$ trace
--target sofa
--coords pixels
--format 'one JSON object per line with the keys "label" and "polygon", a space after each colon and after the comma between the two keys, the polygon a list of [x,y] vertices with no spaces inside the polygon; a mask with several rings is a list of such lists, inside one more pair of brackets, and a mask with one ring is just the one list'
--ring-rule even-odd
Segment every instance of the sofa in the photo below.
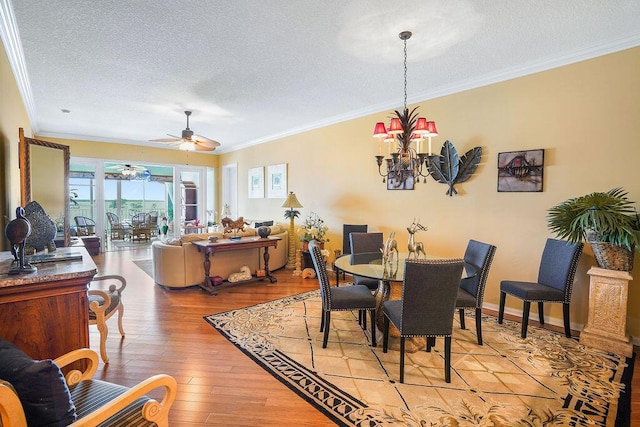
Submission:
{"label": "sofa", "polygon": [[[153,276],[156,284],[169,288],[183,288],[201,284],[204,280],[203,255],[192,242],[196,240],[205,240],[214,235],[220,239],[231,237],[230,235],[217,232],[199,234],[184,234],[178,239],[164,241],[153,241],[152,246]],[[257,269],[264,269],[263,249],[254,248],[220,252],[210,258],[211,262],[210,274],[211,278],[218,276],[225,281],[231,273],[239,272],[242,266],[248,266],[251,272],[255,273]],[[271,271],[279,269],[286,265],[288,258],[288,225],[284,223],[275,223],[271,228],[271,236],[280,237],[276,247],[269,247],[269,267]],[[238,235],[243,237],[248,236],[258,236],[256,228],[246,227]]]}

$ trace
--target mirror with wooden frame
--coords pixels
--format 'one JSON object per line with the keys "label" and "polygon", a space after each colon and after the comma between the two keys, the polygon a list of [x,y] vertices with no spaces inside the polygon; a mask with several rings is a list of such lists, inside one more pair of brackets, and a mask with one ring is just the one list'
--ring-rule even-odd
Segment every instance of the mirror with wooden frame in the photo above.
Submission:
{"label": "mirror with wooden frame", "polygon": [[56,223],[62,222],[63,228],[64,246],[70,246],[70,231],[69,210],[70,206],[69,185],[69,173],[70,151],[68,146],[40,140],[24,137],[24,131],[20,127],[19,132],[20,141],[19,146],[21,193],[21,204],[24,208],[32,199],[38,202]]}

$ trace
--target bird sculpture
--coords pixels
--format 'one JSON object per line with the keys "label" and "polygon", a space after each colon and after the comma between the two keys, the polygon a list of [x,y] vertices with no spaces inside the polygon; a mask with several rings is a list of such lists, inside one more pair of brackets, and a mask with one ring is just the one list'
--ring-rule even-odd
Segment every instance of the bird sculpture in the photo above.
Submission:
{"label": "bird sculpture", "polygon": [[37,270],[35,266],[25,262],[25,245],[27,237],[31,234],[31,225],[29,221],[24,215],[24,210],[21,206],[16,209],[16,219],[9,222],[5,228],[5,234],[11,245],[11,252],[14,257],[12,264],[17,264],[17,267],[11,269],[8,273],[10,274],[29,273],[34,272]]}

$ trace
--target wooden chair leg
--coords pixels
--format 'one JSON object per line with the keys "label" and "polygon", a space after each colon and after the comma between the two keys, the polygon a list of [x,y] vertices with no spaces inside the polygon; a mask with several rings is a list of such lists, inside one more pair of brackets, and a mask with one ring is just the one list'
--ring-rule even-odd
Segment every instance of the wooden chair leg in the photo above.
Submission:
{"label": "wooden chair leg", "polygon": [[524,301],[523,308],[522,324],[521,329],[521,338],[526,338],[528,322],[530,311],[530,305],[531,305],[530,301]]}
{"label": "wooden chair leg", "polygon": [[323,309],[321,317],[320,332],[322,332],[324,331],[325,321],[325,313]]}
{"label": "wooden chair leg", "polygon": [[362,326],[365,331],[367,330],[367,319],[366,312],[365,310],[361,310]]}
{"label": "wooden chair leg", "polygon": [[118,311],[118,327],[122,338],[126,337],[125,336],[125,333],[122,324],[122,320],[124,313],[124,308],[121,302],[120,303],[117,309]]}
{"label": "wooden chair leg", "polygon": [[389,328],[389,324],[390,322],[388,317],[384,315],[383,328],[383,353],[387,353],[388,349]]}
{"label": "wooden chair leg", "polygon": [[544,302],[540,301],[538,303],[538,308],[539,320],[541,325],[544,325],[544,312],[543,303]]}
{"label": "wooden chair leg", "polygon": [[476,308],[475,313],[475,319],[478,345],[483,345],[482,334],[482,315],[481,308]]}
{"label": "wooden chair leg", "polygon": [[445,336],[445,340],[444,344],[445,350],[445,381],[448,383],[452,382],[451,381],[451,336]]}
{"label": "wooden chair leg", "polygon": [[563,303],[563,315],[564,321],[565,335],[567,338],[571,338],[570,319],[570,307],[569,303]]}
{"label": "wooden chair leg", "polygon": [[108,328],[105,321],[103,315],[101,320],[99,317],[97,320],[97,328],[99,332],[100,336],[100,353],[104,363],[107,364],[109,363],[109,359],[107,355],[106,348],[106,339],[108,335]]}
{"label": "wooden chair leg", "polygon": [[330,327],[330,318],[331,312],[326,310],[325,315],[324,329],[323,346],[321,347],[325,348],[327,347],[329,331]]}
{"label": "wooden chair leg", "polygon": [[503,324],[504,310],[506,298],[506,293],[501,291],[500,296],[499,310],[498,319],[498,324]]}
{"label": "wooden chair leg", "polygon": [[466,329],[465,322],[465,313],[464,308],[459,308],[459,313],[460,323],[461,329]]}
{"label": "wooden chair leg", "polygon": [[405,337],[401,336],[400,339],[400,383],[404,383],[404,363],[405,343]]}
{"label": "wooden chair leg", "polygon": [[[377,347],[376,334],[375,314],[375,310],[370,310],[371,320],[371,331],[372,347]],[[366,314],[365,317],[366,319]]]}

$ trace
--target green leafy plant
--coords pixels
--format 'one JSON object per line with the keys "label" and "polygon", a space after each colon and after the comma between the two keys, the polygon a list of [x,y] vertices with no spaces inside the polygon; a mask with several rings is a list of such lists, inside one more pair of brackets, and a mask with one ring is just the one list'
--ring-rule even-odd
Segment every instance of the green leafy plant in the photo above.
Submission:
{"label": "green leafy plant", "polygon": [[638,248],[640,227],[640,219],[633,206],[634,202],[628,200],[626,191],[621,188],[615,188],[605,192],[595,192],[582,196],[569,199],[549,209],[547,220],[549,229],[560,238],[573,242],[597,240],[633,250],[634,246]]}

